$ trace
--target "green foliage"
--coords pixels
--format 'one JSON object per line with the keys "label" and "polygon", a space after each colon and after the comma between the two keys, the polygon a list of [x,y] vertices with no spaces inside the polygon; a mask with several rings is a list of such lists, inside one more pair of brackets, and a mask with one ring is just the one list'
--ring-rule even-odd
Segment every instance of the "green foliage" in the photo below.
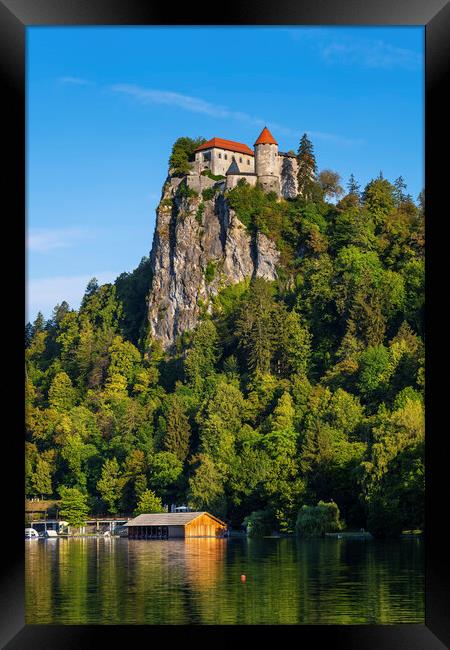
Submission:
{"label": "green foliage", "polygon": [[59,506],[59,514],[62,519],[68,522],[68,524],[77,527],[85,525],[89,513],[88,504],[88,499],[87,495],[82,493],[78,488],[67,488],[63,486],[60,489],[61,500]]}
{"label": "green foliage", "polygon": [[57,373],[53,379],[50,386],[48,399],[50,407],[58,411],[62,412],[70,410],[74,406],[76,399],[76,392],[73,387],[70,377],[63,371]]}
{"label": "green foliage", "polygon": [[195,198],[199,196],[198,192],[192,188],[184,181],[183,181],[178,185],[177,190],[177,196],[188,198]]}
{"label": "green foliage", "polygon": [[319,501],[316,506],[303,505],[298,514],[296,525],[297,534],[302,537],[322,537],[329,532],[336,532],[343,529],[343,524],[340,519],[339,509],[336,503]]}
{"label": "green foliage", "polygon": [[208,375],[214,372],[214,368],[217,357],[217,331],[215,326],[211,320],[205,320],[195,330],[190,347],[187,351],[184,366],[185,374],[188,381],[193,387],[198,388],[203,382]]}
{"label": "green foliage", "polygon": [[199,205],[195,216],[196,220],[200,226],[202,226],[203,220],[203,216],[205,208],[205,206],[203,202],[203,200]]}
{"label": "green foliage", "polygon": [[389,214],[392,212],[395,204],[394,193],[394,187],[386,179],[378,178],[377,179],[370,181],[366,187],[363,194],[363,203],[373,216],[376,226],[380,227]]}
{"label": "green foliage", "polygon": [[222,478],[213,460],[205,454],[202,454],[197,457],[195,471],[189,480],[188,501],[192,508],[199,511],[203,510],[208,511],[217,516],[223,516],[226,511],[226,500]]}
{"label": "green foliage", "polygon": [[253,538],[267,536],[273,531],[276,525],[273,515],[270,511],[259,510],[253,512],[245,518],[243,524],[246,528],[247,536]]}
{"label": "green foliage", "polygon": [[149,480],[150,486],[156,490],[158,494],[166,495],[170,492],[170,488],[175,484],[180,477],[183,467],[182,463],[173,452],[165,451],[161,451],[151,456],[149,460]]}
{"label": "green foliage", "polygon": [[134,512],[135,516],[142,514],[159,513],[163,512],[163,506],[160,498],[150,489],[145,489],[142,493],[139,498],[137,506]]}
{"label": "green foliage", "polygon": [[[149,259],[144,258],[134,272],[120,275],[114,284],[101,285],[94,279],[89,282],[79,311],[62,302],[46,322],[41,314],[26,326],[26,437],[25,480],[27,496],[55,497],[65,489],[75,503],[89,499],[95,511],[125,512],[161,510],[163,503],[189,503],[194,509],[207,510],[238,525],[248,516],[257,526],[270,519],[270,531],[292,532],[302,504],[335,503],[349,527],[364,527],[380,537],[423,526],[424,454],[424,222],[423,203],[417,207],[406,194],[402,178],[391,184],[381,176],[369,182],[362,193],[353,176],[348,185],[349,192],[335,206],[323,200],[340,181],[335,177],[317,179],[312,145],[305,138],[302,145],[304,194],[289,202],[243,182],[224,196],[249,232],[253,252],[261,233],[272,240],[280,252],[276,282],[258,277],[227,286],[219,285],[194,330],[185,332],[167,352],[149,334],[146,302],[152,278]],[[218,274],[213,260],[205,267],[205,280],[210,284]],[[197,220],[204,222],[205,203],[198,199]],[[314,509],[307,512],[312,531],[317,523]],[[212,187],[203,198],[210,201],[216,193]]]}
{"label": "green foliage", "polygon": [[165,450],[172,453],[182,462],[186,460],[189,450],[191,434],[191,428],[186,408],[182,400],[177,394],[167,396],[165,400],[163,408],[164,418],[164,432],[163,445]]}
{"label": "green foliage", "polygon": [[313,150],[313,146],[306,133],[304,133],[300,141],[297,157],[298,167],[298,189],[301,196],[305,199],[311,199],[314,194],[315,177],[317,172],[317,166],[315,156]]}
{"label": "green foliage", "polygon": [[217,262],[211,260],[207,263],[204,274],[205,280],[207,284],[211,283],[214,279],[216,272],[217,266]]}
{"label": "green foliage", "polygon": [[208,169],[201,171],[201,173],[202,175],[207,177],[213,180],[217,181],[222,180],[226,178],[226,176],[222,175],[215,175]]}
{"label": "green foliage", "polygon": [[177,139],[172,148],[171,155],[169,159],[169,165],[174,175],[183,175],[189,172],[189,159],[197,148],[206,141],[204,138],[200,137],[193,139],[184,136]]}
{"label": "green foliage", "polygon": [[116,279],[115,284],[117,298],[122,307],[122,313],[120,327],[122,337],[140,349],[142,349],[147,327],[146,314],[147,316],[147,298],[151,284],[152,278],[150,259],[144,257],[137,268],[130,273],[123,273]]}
{"label": "green foliage", "polygon": [[40,495],[41,497],[51,495],[53,491],[52,488],[52,470],[51,463],[42,456],[36,458],[36,461],[34,471],[31,475],[31,488],[36,495]]}
{"label": "green foliage", "polygon": [[207,188],[202,191],[202,197],[204,201],[212,200],[214,198],[215,194],[215,189],[213,188]]}
{"label": "green foliage", "polygon": [[101,477],[97,484],[97,488],[110,513],[116,512],[117,505],[120,500],[124,481],[119,472],[119,466],[115,457],[110,460],[106,460],[102,468]]}

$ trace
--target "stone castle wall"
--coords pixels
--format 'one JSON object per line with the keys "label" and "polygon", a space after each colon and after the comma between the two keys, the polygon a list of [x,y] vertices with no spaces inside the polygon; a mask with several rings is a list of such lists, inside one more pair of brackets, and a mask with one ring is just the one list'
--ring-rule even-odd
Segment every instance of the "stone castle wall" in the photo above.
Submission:
{"label": "stone castle wall", "polygon": [[254,173],[255,169],[255,165],[254,156],[246,154],[231,151],[215,147],[215,148],[198,152],[195,155],[195,161],[200,171],[209,168],[214,175],[225,175],[234,158],[239,168],[242,173]]}

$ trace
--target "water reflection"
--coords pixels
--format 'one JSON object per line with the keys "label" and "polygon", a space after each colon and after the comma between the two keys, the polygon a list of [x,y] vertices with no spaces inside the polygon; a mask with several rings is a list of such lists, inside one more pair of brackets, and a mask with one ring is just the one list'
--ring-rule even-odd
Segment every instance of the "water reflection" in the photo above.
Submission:
{"label": "water reflection", "polygon": [[[423,544],[419,539],[388,542],[336,539],[301,541],[293,539],[265,539],[261,540],[198,538],[184,540],[146,541],[106,538],[83,538],[26,542],[26,622],[70,624],[92,623],[157,624],[290,624],[424,623]],[[239,580],[242,573],[247,575],[246,583]]]}

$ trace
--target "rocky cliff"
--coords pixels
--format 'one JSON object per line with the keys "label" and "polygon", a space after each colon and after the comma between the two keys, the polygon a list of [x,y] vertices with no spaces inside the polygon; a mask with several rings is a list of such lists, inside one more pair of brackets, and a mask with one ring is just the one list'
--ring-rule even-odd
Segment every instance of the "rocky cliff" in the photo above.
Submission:
{"label": "rocky cliff", "polygon": [[[180,334],[195,327],[202,309],[211,310],[211,298],[225,285],[239,282],[249,277],[258,276],[271,280],[275,279],[279,254],[273,242],[260,233],[253,238],[228,205],[225,197],[219,186],[213,198],[203,199],[201,191],[214,185],[214,181],[206,177],[188,178],[184,179],[169,177],[164,185],[161,200],[157,209],[157,218],[151,254],[153,278],[149,299],[148,316],[152,335],[161,341],[164,348],[169,348]],[[192,184],[195,179],[196,183],[195,192]]]}

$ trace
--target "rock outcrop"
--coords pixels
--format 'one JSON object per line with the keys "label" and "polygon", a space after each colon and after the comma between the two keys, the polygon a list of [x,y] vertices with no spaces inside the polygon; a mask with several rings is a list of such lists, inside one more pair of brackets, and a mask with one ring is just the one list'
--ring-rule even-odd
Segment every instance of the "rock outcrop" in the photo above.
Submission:
{"label": "rock outcrop", "polygon": [[[259,276],[272,281],[277,277],[276,269],[279,259],[279,253],[272,241],[259,232],[254,238],[229,207],[223,193],[219,191],[211,198],[204,200],[201,193],[192,192],[192,180],[189,176],[184,179],[169,177],[164,185],[162,197],[157,210],[157,218],[151,254],[153,278],[148,307],[148,315],[151,333],[166,349],[171,347],[180,334],[195,327],[202,310],[210,310],[212,297],[225,285],[239,282],[249,277]],[[214,184],[208,177],[200,177],[198,190],[206,189]]]}

